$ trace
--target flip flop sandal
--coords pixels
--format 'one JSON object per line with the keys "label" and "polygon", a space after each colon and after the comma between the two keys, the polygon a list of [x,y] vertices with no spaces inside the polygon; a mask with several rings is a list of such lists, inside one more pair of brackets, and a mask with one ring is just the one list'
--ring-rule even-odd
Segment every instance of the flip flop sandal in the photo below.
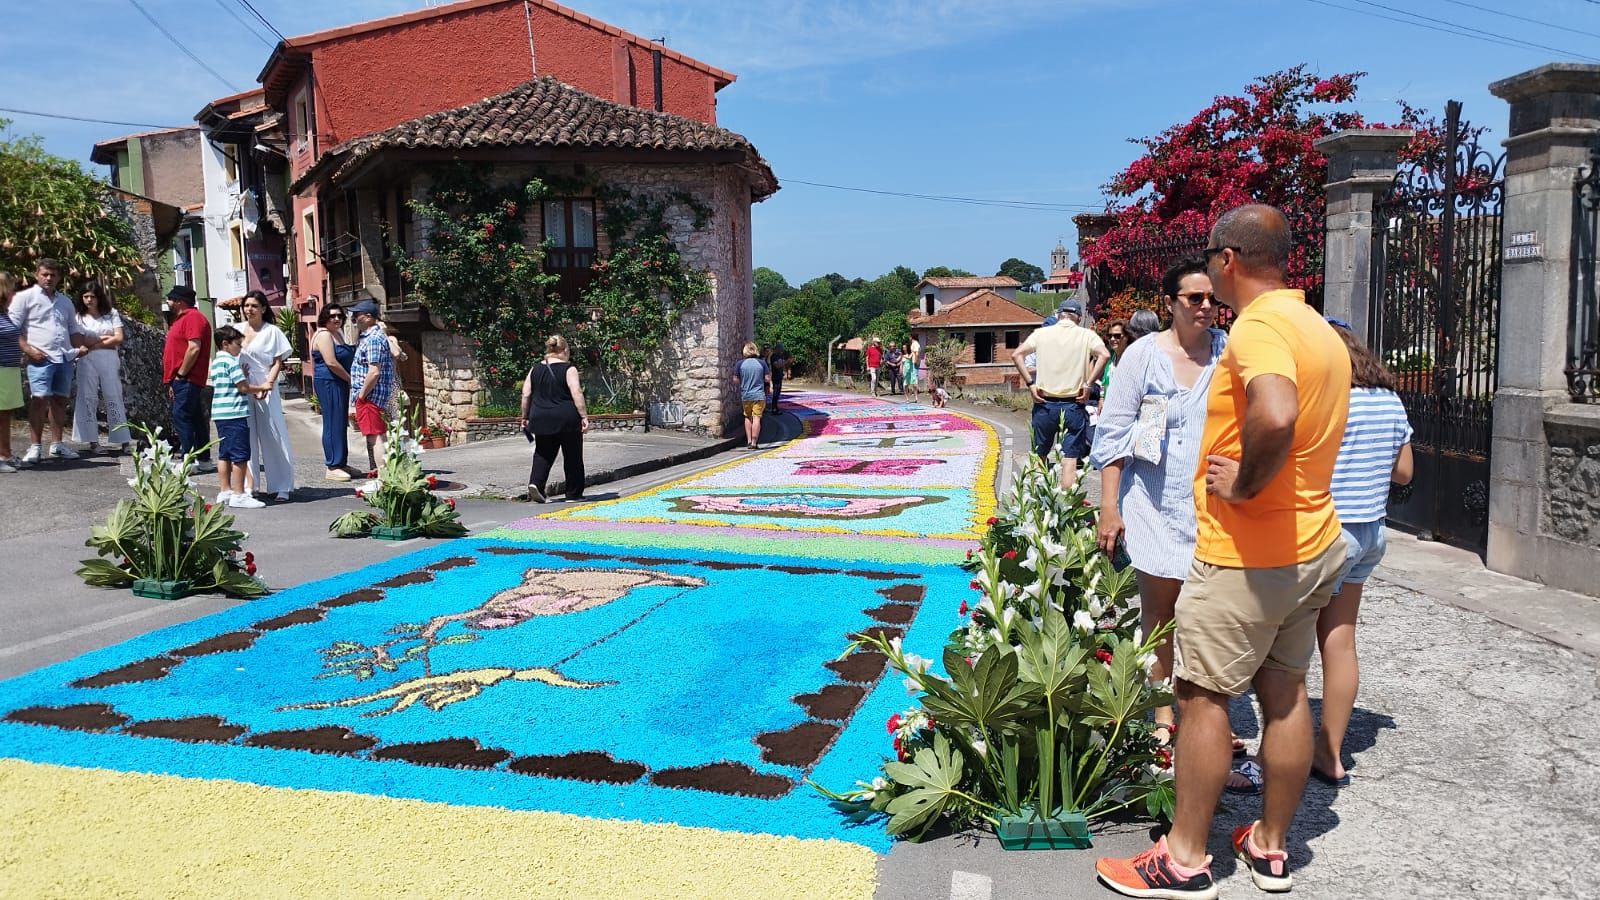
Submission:
{"label": "flip flop sandal", "polygon": [[1255,760],[1247,760],[1234,766],[1229,774],[1240,776],[1248,782],[1248,787],[1225,784],[1225,790],[1230,793],[1244,795],[1257,795],[1261,793],[1263,781],[1260,766]]}
{"label": "flip flop sandal", "polygon": [[1310,776],[1314,779],[1326,785],[1337,788],[1348,787],[1352,781],[1348,772],[1338,778],[1334,778],[1319,770],[1313,766],[1310,770]]}

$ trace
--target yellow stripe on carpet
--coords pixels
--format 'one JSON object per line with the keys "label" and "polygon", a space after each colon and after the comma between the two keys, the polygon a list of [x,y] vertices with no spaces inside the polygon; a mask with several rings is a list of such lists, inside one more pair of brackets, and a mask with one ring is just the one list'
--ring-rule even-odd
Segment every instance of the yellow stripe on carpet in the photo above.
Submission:
{"label": "yellow stripe on carpet", "polygon": [[590,819],[566,814],[458,806],[359,794],[267,787],[236,782],[63,767],[0,758],[0,895],[31,898],[129,896],[173,898],[226,896],[363,897],[739,898],[760,897],[870,898],[874,892],[876,854],[848,842],[753,835],[699,828]]}

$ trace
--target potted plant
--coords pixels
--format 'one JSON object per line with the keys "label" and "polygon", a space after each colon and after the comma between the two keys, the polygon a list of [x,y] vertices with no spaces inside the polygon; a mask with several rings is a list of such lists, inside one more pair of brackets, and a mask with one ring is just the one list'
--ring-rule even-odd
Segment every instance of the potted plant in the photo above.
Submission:
{"label": "potted plant", "polygon": [[420,429],[418,437],[424,449],[440,449],[449,445],[448,431],[438,426],[426,425]]}
{"label": "potted plant", "polygon": [[405,540],[416,536],[439,537],[461,537],[468,533],[460,521],[453,498],[440,498],[432,494],[437,485],[436,477],[423,471],[419,460],[424,448],[412,438],[403,416],[390,445],[390,451],[377,471],[368,474],[377,481],[377,488],[369,492],[357,489],[357,496],[373,509],[353,511],[340,516],[330,526],[329,531],[337,537],[358,537],[369,536],[382,540]]}
{"label": "potted plant", "polygon": [[881,775],[840,793],[817,787],[835,806],[858,821],[885,815],[887,832],[917,841],[936,826],[959,828],[978,823],[994,830],[1006,849],[1087,847],[1091,820],[1137,805],[1152,816],[1171,815],[1170,751],[1159,745],[1146,713],[1172,700],[1168,685],[1148,682],[1156,646],[1168,630],[1146,636],[1139,630],[1132,569],[1120,569],[1095,544],[1095,512],[1078,488],[1059,492],[1047,467],[1031,459],[1019,474],[977,552],[968,560],[977,597],[958,611],[968,619],[949,635],[939,666],[877,633],[861,635],[845,652],[867,648],[883,654],[917,697],[917,705],[888,720],[895,758],[883,764]]}
{"label": "potted plant", "polygon": [[1433,394],[1434,373],[1432,356],[1426,349],[1419,347],[1409,348],[1392,350],[1385,355],[1385,363],[1395,375],[1399,391],[1421,394]]}
{"label": "potted plant", "polygon": [[215,591],[237,597],[257,597],[269,591],[257,577],[253,554],[242,551],[245,534],[234,528],[234,518],[221,507],[204,502],[189,475],[199,450],[178,457],[159,432],[135,426],[144,438],[145,447],[134,457],[133,498],[120,500],[104,524],[93,527],[86,544],[97,552],[97,558],[84,560],[76,574],[90,585],[106,587],[131,587],[137,596],[174,600],[192,593]]}

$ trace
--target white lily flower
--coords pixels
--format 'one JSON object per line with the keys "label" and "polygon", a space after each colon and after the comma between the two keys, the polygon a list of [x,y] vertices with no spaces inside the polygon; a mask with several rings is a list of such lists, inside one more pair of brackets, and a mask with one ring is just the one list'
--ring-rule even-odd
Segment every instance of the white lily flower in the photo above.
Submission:
{"label": "white lily flower", "polygon": [[986,756],[987,747],[986,742],[981,739],[973,739],[972,744],[975,751],[981,756]]}
{"label": "white lily flower", "polygon": [[1073,625],[1080,631],[1085,634],[1093,633],[1095,627],[1095,623],[1093,618],[1084,610],[1079,610],[1074,613],[1073,620]]}
{"label": "white lily flower", "polygon": [[1089,735],[1089,743],[1091,748],[1098,749],[1105,746],[1107,742],[1106,738],[1099,730],[1090,730]]}
{"label": "white lily flower", "polygon": [[1098,619],[1106,612],[1106,605],[1097,594],[1090,593],[1087,598],[1088,602],[1088,612],[1093,618]]}
{"label": "white lily flower", "polygon": [[901,654],[901,638],[898,635],[890,640],[890,646],[895,655]]}
{"label": "white lily flower", "polygon": [[1138,662],[1143,671],[1147,674],[1152,670],[1157,661],[1156,653],[1148,652],[1140,655]]}
{"label": "white lily flower", "polygon": [[931,667],[932,661],[913,653],[908,653],[903,655],[905,665],[908,670],[924,673]]}
{"label": "white lily flower", "polygon": [[1135,645],[1142,645],[1144,642],[1144,636],[1141,626],[1136,626],[1133,635],[1132,640]]}
{"label": "white lily flower", "polygon": [[878,777],[874,777],[870,785],[873,790],[878,791],[886,789],[890,786],[889,782],[884,778],[880,776]]}
{"label": "white lily flower", "polygon": [[923,690],[917,680],[911,677],[904,678],[904,684],[907,694],[914,696]]}

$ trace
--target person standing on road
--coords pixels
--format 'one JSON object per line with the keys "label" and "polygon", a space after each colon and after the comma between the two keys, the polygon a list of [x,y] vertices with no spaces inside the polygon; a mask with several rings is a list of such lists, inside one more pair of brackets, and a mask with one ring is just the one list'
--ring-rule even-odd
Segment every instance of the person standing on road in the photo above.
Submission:
{"label": "person standing on road", "polygon": [[770,406],[766,410],[766,415],[779,415],[779,403],[783,381],[787,374],[790,364],[790,358],[781,343],[776,343],[769,357],[769,365],[771,376],[772,389]]}
{"label": "person standing on road", "polygon": [[214,472],[209,446],[209,429],[205,411],[204,394],[210,368],[212,332],[205,316],[196,309],[196,293],[192,288],[179,284],[168,291],[167,298],[169,311],[173,317],[165,338],[163,352],[163,378],[171,405],[171,416],[179,454],[198,452],[196,472]]}
{"label": "person standing on road", "polygon": [[253,290],[246,294],[241,304],[243,319],[241,331],[245,339],[239,359],[248,380],[257,390],[248,403],[251,451],[248,469],[249,480],[257,493],[273,494],[278,502],[286,502],[295,488],[292,451],[277,385],[284,363],[293,352],[290,342],[270,316],[270,305],[264,292]]}
{"label": "person standing on road", "polygon": [[1292,886],[1285,840],[1308,774],[1314,736],[1304,677],[1316,645],[1318,612],[1328,603],[1345,563],[1346,548],[1329,489],[1346,420],[1351,381],[1350,358],[1332,327],[1305,302],[1304,292],[1285,287],[1293,234],[1283,213],[1268,205],[1246,205],[1225,213],[1213,227],[1204,253],[1217,298],[1238,313],[1210,386],[1195,485],[1197,528],[1195,558],[1176,604],[1175,686],[1181,724],[1175,757],[1175,807],[1171,830],[1149,850],[1131,859],[1100,858],[1095,868],[1102,883],[1127,896],[1216,897],[1206,844],[1216,804],[1232,765],[1227,702],[1253,686],[1265,717],[1259,758],[1264,784],[1261,818],[1232,832],[1233,849],[1259,889],[1281,893]]}
{"label": "person standing on road", "polygon": [[[373,300],[362,300],[351,306],[350,311],[360,334],[350,368],[352,413],[358,429],[365,438],[369,470],[375,472],[381,464],[384,454],[384,438],[387,432],[387,423],[384,412],[394,389],[395,373],[387,336],[381,327],[379,309]],[[370,489],[376,489],[376,484],[370,484]]]}
{"label": "person standing on road", "polygon": [[1031,377],[1025,362],[1031,353],[1036,356],[1036,369],[1030,389],[1034,402],[1032,414],[1033,452],[1043,460],[1059,445],[1061,457],[1060,483],[1065,487],[1076,482],[1079,460],[1089,453],[1089,421],[1085,406],[1091,386],[1098,380],[1110,355],[1103,341],[1093,330],[1078,325],[1084,311],[1080,300],[1070,299],[1061,303],[1056,324],[1036,329],[1011,355],[1013,364],[1024,381]]}
{"label": "person standing on road", "polygon": [[[77,293],[77,321],[83,335],[85,353],[78,365],[78,387],[74,412],[73,440],[89,445],[90,450],[109,449],[118,453],[131,441],[124,401],[119,349],[124,340],[123,321],[104,286],[98,280],[89,280]],[[96,411],[103,403],[107,427],[107,445],[103,448],[98,444],[99,430]]]}
{"label": "person standing on road", "polygon": [[245,488],[245,476],[250,456],[251,442],[249,431],[248,398],[258,391],[248,380],[238,358],[243,342],[243,335],[232,326],[224,326],[213,332],[217,351],[209,363],[208,379],[213,391],[211,418],[217,433],[217,452],[220,489],[215,503],[233,508],[260,509],[266,504],[252,496]]}
{"label": "person standing on road", "polygon": [[17,293],[10,304],[9,314],[14,324],[22,333],[21,351],[27,360],[27,379],[30,393],[29,414],[32,443],[20,462],[24,465],[38,464],[44,457],[43,442],[47,419],[51,439],[48,456],[61,459],[76,459],[79,455],[62,441],[68,401],[72,391],[75,361],[87,351],[82,346],[82,330],[78,322],[74,305],[68,296],[57,291],[62,279],[62,267],[55,259],[44,258],[37,263],[35,274],[35,286]]}
{"label": "person standing on road", "polygon": [[870,392],[873,397],[878,396],[878,388],[879,370],[882,363],[882,352],[880,338],[873,337],[866,348],[865,353],[866,373],[869,380]]}
{"label": "person standing on road", "polygon": [[732,376],[734,384],[739,391],[747,441],[746,450],[754,450],[758,448],[761,420],[764,410],[766,397],[771,388],[772,379],[767,363],[760,358],[759,347],[753,342],[746,342],[743,348],[743,358],[735,368]]}
{"label": "person standing on road", "polygon": [[318,314],[318,328],[312,339],[313,385],[322,421],[322,441],[327,481],[350,482],[351,476],[347,469],[350,392],[350,367],[353,363],[354,347],[345,341],[343,330],[346,314],[339,306],[327,305]]}
{"label": "person standing on road", "polygon": [[11,474],[17,471],[18,462],[14,455],[11,438],[12,412],[24,406],[22,387],[22,332],[9,316],[9,307],[17,286],[16,278],[7,272],[0,272],[0,474]]}
{"label": "person standing on road", "polygon": [[904,354],[900,346],[891,343],[883,358],[884,379],[889,385],[891,395],[900,395],[903,381],[901,366]]}
{"label": "person standing on road", "polygon": [[1329,488],[1347,546],[1345,565],[1331,600],[1318,616],[1317,635],[1323,670],[1321,721],[1314,748],[1311,776],[1336,788],[1350,783],[1342,761],[1342,744],[1360,684],[1355,635],[1358,611],[1365,581],[1381,561],[1386,550],[1385,519],[1390,483],[1408,485],[1412,478],[1411,430],[1404,407],[1396,393],[1396,379],[1351,331],[1346,323],[1329,319],[1351,356],[1352,375],[1349,414]]}
{"label": "person standing on road", "polygon": [[585,483],[582,449],[583,437],[590,426],[579,372],[570,362],[570,347],[562,335],[552,335],[546,339],[544,361],[531,368],[523,383],[521,399],[521,426],[525,436],[535,445],[528,483],[528,499],[532,502],[545,503],[548,478],[558,452],[563,457],[566,500],[573,503],[582,499]]}
{"label": "person standing on road", "polygon": [[[1135,569],[1141,602],[1141,625],[1147,635],[1172,622],[1174,606],[1193,559],[1196,524],[1193,475],[1198,464],[1200,443],[1206,419],[1206,399],[1214,368],[1227,340],[1223,332],[1213,328],[1215,300],[1203,260],[1186,260],[1167,269],[1162,282],[1172,318],[1172,328],[1127,348],[1104,399],[1089,460],[1101,474],[1098,544],[1105,553],[1114,555],[1120,538]],[[1173,652],[1170,639],[1158,646],[1149,677],[1158,683],[1171,677]],[[1172,706],[1155,709],[1155,722],[1170,733],[1175,720]],[[1117,337],[1127,326],[1118,320],[1107,329],[1114,348],[1123,345]]]}
{"label": "person standing on road", "polygon": [[918,399],[919,390],[915,358],[916,354],[912,342],[908,341],[901,363],[901,370],[900,374],[902,383],[908,397],[914,401]]}

